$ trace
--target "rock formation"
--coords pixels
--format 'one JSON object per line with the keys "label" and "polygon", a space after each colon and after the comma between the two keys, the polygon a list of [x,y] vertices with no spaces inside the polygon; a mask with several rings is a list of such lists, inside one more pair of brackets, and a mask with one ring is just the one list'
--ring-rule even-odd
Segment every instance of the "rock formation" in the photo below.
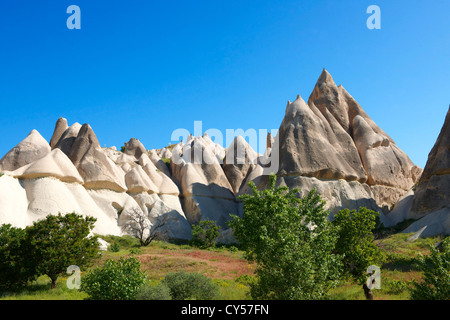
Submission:
{"label": "rock formation", "polygon": [[[76,212],[97,217],[95,233],[120,235],[123,227],[135,213],[143,215],[154,229],[164,220],[163,230],[172,238],[190,239],[191,225],[205,219],[212,219],[223,228],[222,241],[230,241],[233,233],[226,228],[230,214],[242,215],[242,203],[236,198],[241,194],[251,192],[248,184],[250,180],[262,189],[268,183],[268,159],[278,160],[277,172],[279,185],[300,188],[303,193],[315,188],[327,202],[328,209],[333,212],[343,208],[357,209],[361,206],[384,212],[381,221],[391,225],[410,218],[421,219],[410,227],[422,231],[424,235],[449,230],[449,186],[450,182],[449,147],[450,120],[448,115],[435,146],[431,152],[421,179],[421,171],[382,129],[378,127],[355,100],[341,85],[337,86],[329,73],[324,69],[306,103],[299,95],[296,100],[288,103],[277,135],[268,134],[265,155],[257,154],[242,137],[236,137],[227,148],[214,143],[207,134],[196,137],[190,135],[186,141],[160,149],[147,150],[140,140],[133,138],[126,143],[123,152],[114,147],[102,148],[92,128],[87,124],[74,123],[69,127],[66,119],[60,118],[56,123],[53,135],[49,143],[35,130],[0,160],[0,222],[24,227],[48,214]],[[411,188],[418,182],[415,193]],[[395,203],[395,209],[387,214]]]}
{"label": "rock formation", "polygon": [[236,200],[232,187],[226,176],[218,159],[216,151],[219,150],[206,134],[202,137],[190,137],[185,144],[179,144],[173,149],[171,161],[172,177],[179,187],[181,191],[180,195],[182,200],[183,208],[189,223],[194,224],[205,219],[215,220],[217,224],[223,228],[227,228],[226,222],[230,219],[229,214],[240,214],[240,206]]}
{"label": "rock formation", "polygon": [[334,212],[344,207],[355,208],[362,206],[386,212],[412,187],[420,174],[421,169],[414,165],[407,155],[400,150],[389,136],[374,123],[361,107],[342,86],[337,86],[329,73],[324,68],[307,103],[299,95],[294,102],[288,102],[285,115],[278,132],[279,144],[274,143],[273,148],[279,148],[280,167],[278,173],[281,178],[281,184],[306,190],[314,188],[324,197],[330,210]]}
{"label": "rock formation", "polygon": [[420,219],[408,227],[404,232],[417,232],[416,237],[424,237],[440,235],[441,234],[450,235],[450,108],[449,108],[442,128],[435,144],[429,154],[427,162],[421,177],[416,186],[414,192],[411,192],[399,202],[388,216],[393,224],[406,219]]}
{"label": "rock formation", "polygon": [[21,167],[41,158],[49,153],[51,149],[47,141],[42,137],[38,131],[32,130],[26,138],[8,152],[0,161],[0,170],[11,171],[15,170]]}

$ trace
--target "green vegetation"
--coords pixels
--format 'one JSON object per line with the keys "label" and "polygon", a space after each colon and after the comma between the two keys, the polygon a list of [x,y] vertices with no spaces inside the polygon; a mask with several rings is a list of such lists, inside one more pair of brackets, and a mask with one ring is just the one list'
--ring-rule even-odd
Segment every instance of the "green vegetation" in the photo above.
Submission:
{"label": "green vegetation", "polygon": [[175,300],[186,300],[190,299],[199,300],[212,300],[218,296],[218,287],[213,283],[211,279],[202,274],[196,273],[190,273],[183,271],[168,273],[161,283],[168,288],[170,292],[170,296]]}
{"label": "green vegetation", "polygon": [[88,237],[97,219],[89,217],[84,218],[74,213],[63,215],[48,215],[45,219],[35,222],[25,229],[14,228],[9,225],[1,225],[0,230],[0,254],[1,260],[0,267],[1,273],[0,277],[1,283],[0,287],[4,289],[13,289],[23,287],[31,280],[41,275],[47,275],[51,280],[51,288],[55,288],[58,276],[66,272],[69,265],[76,265],[81,268],[89,267],[93,259],[97,256],[98,250],[97,237]]}
{"label": "green vegetation", "polygon": [[169,170],[171,170],[171,159],[167,158],[161,158],[161,160],[165,163]]}
{"label": "green vegetation", "polygon": [[210,248],[215,246],[217,237],[220,235],[220,229],[214,221],[207,219],[201,221],[196,225],[192,226],[192,238],[190,244],[197,247],[207,249],[205,248]]}
{"label": "green vegetation", "polygon": [[[72,299],[129,299],[152,300],[188,299],[223,299],[227,300],[264,299],[344,299],[361,300],[367,298],[360,287],[370,277],[366,272],[368,265],[378,265],[381,271],[381,290],[372,290],[374,299],[393,300],[422,299],[450,299],[450,238],[428,238],[409,241],[411,234],[391,233],[399,227],[377,229],[377,214],[365,208],[357,210],[342,210],[335,215],[333,222],[327,221],[328,214],[320,197],[313,191],[299,198],[296,190],[275,187],[277,178],[272,175],[269,189],[260,192],[252,185],[253,195],[243,195],[244,215],[240,218],[234,216],[230,223],[240,244],[212,246],[218,230],[216,224],[206,221],[193,232],[198,239],[192,243],[187,241],[169,242],[156,240],[144,246],[133,236],[102,236],[110,245],[107,251],[97,252],[97,236],[89,237],[95,220],[74,214],[50,216],[25,229],[15,228],[10,225],[0,225],[0,299]],[[81,266],[81,289],[69,289],[64,280],[69,278],[65,273],[69,265]]]}
{"label": "green vegetation", "polygon": [[419,256],[419,268],[424,272],[423,282],[420,283],[416,282],[411,290],[411,299],[416,300],[450,300],[450,237],[448,237],[442,241],[442,252],[437,248],[433,246],[430,247],[431,253],[428,257]]}
{"label": "green vegetation", "polygon": [[60,212],[57,216],[53,215],[48,215],[45,219],[33,223],[33,226],[26,228],[26,241],[32,249],[29,259],[31,259],[37,267],[38,274],[46,274],[52,281],[51,287],[55,288],[57,279],[59,275],[65,272],[70,265],[76,265],[81,268],[89,266],[98,252],[98,245],[96,236],[88,237],[94,226],[96,219],[91,217],[83,217],[74,213],[63,215]]}
{"label": "green vegetation", "polygon": [[362,207],[358,211],[345,209],[340,211],[335,215],[332,223],[338,231],[338,239],[336,244],[335,253],[343,257],[343,276],[352,278],[358,284],[362,286],[366,294],[370,299],[372,294],[366,284],[367,276],[367,268],[372,265],[381,265],[385,258],[382,251],[374,242],[374,238],[373,231],[375,228],[380,214]]}
{"label": "green vegetation", "polygon": [[84,276],[81,283],[81,291],[85,292],[89,295],[89,299],[98,300],[130,300],[135,299],[138,292],[145,283],[146,275],[140,270],[141,266],[140,261],[133,257],[125,258],[121,257],[118,261],[112,259],[106,261],[103,267],[97,267]]}
{"label": "green vegetation", "polygon": [[157,283],[159,284],[155,285],[146,284],[143,286],[141,288],[138,292],[136,298],[136,300],[172,300],[171,292],[169,288],[166,284],[162,283]]}
{"label": "green vegetation", "polygon": [[244,214],[242,218],[234,216],[230,223],[236,238],[242,245],[248,259],[256,263],[256,282],[250,284],[252,299],[321,299],[327,294],[328,290],[336,285],[341,272],[341,258],[333,252],[337,239],[337,233],[327,218],[328,213],[324,208],[325,203],[314,190],[301,198],[297,197],[298,189],[289,189],[285,187],[276,187],[276,175],[271,175],[269,188],[260,192],[253,183],[248,183],[254,194],[240,196],[244,204]]}
{"label": "green vegetation", "polygon": [[25,254],[31,250],[31,248],[25,244],[26,236],[26,232],[22,229],[13,227],[8,224],[0,226],[0,290],[9,290],[19,288],[25,286],[30,281],[36,279],[36,267],[28,258],[29,254]]}

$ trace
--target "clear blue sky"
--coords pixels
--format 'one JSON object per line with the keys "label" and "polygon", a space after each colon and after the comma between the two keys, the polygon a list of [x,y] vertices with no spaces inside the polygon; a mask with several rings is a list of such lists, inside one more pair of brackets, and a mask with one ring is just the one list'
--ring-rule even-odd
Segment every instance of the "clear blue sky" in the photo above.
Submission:
{"label": "clear blue sky", "polygon": [[[337,84],[342,84],[381,128],[388,133],[416,164],[423,167],[442,126],[450,101],[450,0],[408,0],[289,1],[211,0],[207,1],[131,0],[124,1],[82,0],[2,1],[0,5],[0,157],[22,140],[34,128],[50,141],[56,120],[61,116],[67,118],[69,123],[90,123],[103,146],[120,146],[132,137],[140,139],[148,149],[163,147],[168,144],[173,130],[177,128],[193,130],[194,120],[202,120],[204,129],[278,129],[283,118],[287,100],[294,100],[298,94],[307,100],[323,68],[329,70]],[[366,8],[373,3],[381,8],[381,30],[368,30]],[[81,9],[81,30],[67,30],[68,5],[78,5]]]}

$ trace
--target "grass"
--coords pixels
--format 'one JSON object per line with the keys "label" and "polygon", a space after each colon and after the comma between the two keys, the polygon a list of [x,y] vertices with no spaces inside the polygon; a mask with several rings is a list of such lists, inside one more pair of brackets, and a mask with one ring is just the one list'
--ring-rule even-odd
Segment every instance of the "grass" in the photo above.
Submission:
{"label": "grass", "polygon": [[[125,256],[136,256],[141,262],[142,269],[147,275],[147,281],[154,286],[161,281],[167,273],[181,270],[201,273],[213,279],[213,282],[219,286],[220,298],[226,300],[249,300],[249,283],[254,280],[253,271],[255,267],[244,259],[244,253],[233,246],[221,246],[207,250],[190,246],[185,242],[173,243],[158,241],[153,241],[148,247],[139,247],[139,241],[129,236],[120,237],[110,236],[101,236],[111,244],[116,243],[119,247],[117,252],[103,251],[94,262],[92,268],[103,265],[107,259],[118,259]],[[409,300],[409,289],[412,280],[421,281],[422,272],[416,268],[417,255],[429,255],[429,246],[443,240],[438,237],[434,238],[418,239],[413,242],[407,241],[411,234],[396,233],[375,240],[376,244],[385,251],[387,259],[381,267],[381,290],[373,290],[375,300]],[[12,300],[82,300],[88,296],[77,289],[71,290],[66,287],[66,277],[59,277],[56,289],[50,290],[50,279],[46,276],[41,276],[34,282],[21,291],[4,293],[1,299]],[[334,300],[365,300],[364,294],[361,286],[349,281],[342,281],[336,288],[331,290],[326,298]]]}

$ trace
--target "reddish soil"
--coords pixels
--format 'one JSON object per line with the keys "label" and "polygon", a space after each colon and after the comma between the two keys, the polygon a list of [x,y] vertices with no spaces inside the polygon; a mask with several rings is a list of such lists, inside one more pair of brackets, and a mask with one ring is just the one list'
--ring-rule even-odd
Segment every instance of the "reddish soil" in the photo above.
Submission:
{"label": "reddish soil", "polygon": [[167,251],[163,253],[147,253],[138,256],[144,270],[146,270],[150,277],[155,278],[162,277],[169,272],[181,271],[196,272],[202,273],[212,278],[229,279],[234,279],[243,274],[252,274],[254,266],[250,264],[244,259],[229,254],[202,250],[182,251]]}

